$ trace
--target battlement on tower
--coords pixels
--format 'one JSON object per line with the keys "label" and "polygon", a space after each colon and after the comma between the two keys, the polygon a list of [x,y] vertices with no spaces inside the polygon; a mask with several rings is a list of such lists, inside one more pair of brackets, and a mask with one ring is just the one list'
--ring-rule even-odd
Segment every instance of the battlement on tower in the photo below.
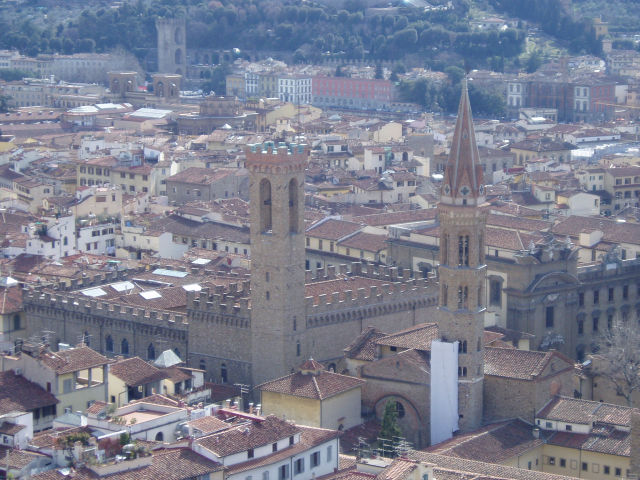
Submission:
{"label": "battlement on tower", "polygon": [[305,298],[306,313],[309,327],[329,322],[352,320],[353,315],[364,314],[368,316],[383,315],[412,308],[436,306],[438,301],[438,287],[435,277],[415,279],[411,277],[408,269],[353,262],[350,266],[343,264],[336,268],[331,266],[316,273],[307,272],[307,293],[313,293]]}
{"label": "battlement on tower", "polygon": [[248,170],[257,172],[264,171],[268,172],[275,168],[274,173],[286,172],[297,169],[303,169],[306,164],[309,153],[308,145],[302,144],[288,143],[281,142],[277,143],[270,141],[259,144],[253,144],[246,147],[245,152],[246,158],[245,165]]}

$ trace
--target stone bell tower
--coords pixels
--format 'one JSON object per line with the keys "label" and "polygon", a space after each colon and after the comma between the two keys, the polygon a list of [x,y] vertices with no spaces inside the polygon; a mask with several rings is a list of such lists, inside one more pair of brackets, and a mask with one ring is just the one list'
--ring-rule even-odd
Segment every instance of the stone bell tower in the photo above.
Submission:
{"label": "stone bell tower", "polygon": [[163,73],[176,74],[186,76],[186,22],[184,18],[156,18],[157,41],[158,61],[158,72]]}
{"label": "stone bell tower", "polygon": [[484,252],[486,213],[478,207],[485,201],[482,170],[475,138],[467,87],[465,80],[460,101],[457,120],[447,165],[445,169],[438,212],[440,227],[440,264],[438,269],[440,286],[439,327],[442,338],[449,342],[459,341],[458,376],[459,427],[463,431],[473,430],[481,425],[483,410],[483,349],[486,268]]}
{"label": "stone bell tower", "polygon": [[246,165],[250,173],[251,315],[252,378],[254,385],[289,374],[308,355],[305,343],[305,281],[304,206],[304,172],[309,152],[306,145],[266,142],[246,148]]}

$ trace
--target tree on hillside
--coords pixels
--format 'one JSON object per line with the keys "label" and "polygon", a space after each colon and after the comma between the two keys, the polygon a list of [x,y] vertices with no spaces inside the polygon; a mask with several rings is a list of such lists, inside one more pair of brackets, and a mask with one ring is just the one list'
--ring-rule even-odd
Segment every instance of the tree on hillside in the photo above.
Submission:
{"label": "tree on hillside", "polygon": [[594,360],[593,371],[603,379],[611,381],[618,395],[624,398],[629,406],[633,406],[633,399],[635,391],[640,391],[640,331],[634,321],[622,321],[614,323],[601,334],[595,342],[598,354]]}

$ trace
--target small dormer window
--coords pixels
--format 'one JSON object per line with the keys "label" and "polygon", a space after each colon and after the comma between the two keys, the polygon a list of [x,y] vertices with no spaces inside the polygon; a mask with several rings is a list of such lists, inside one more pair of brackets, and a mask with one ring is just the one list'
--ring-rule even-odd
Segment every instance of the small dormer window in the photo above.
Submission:
{"label": "small dormer window", "polygon": [[247,451],[247,455],[248,459],[254,458],[254,449],[252,448]]}
{"label": "small dormer window", "polygon": [[289,439],[289,445],[294,445],[294,436],[290,436]]}

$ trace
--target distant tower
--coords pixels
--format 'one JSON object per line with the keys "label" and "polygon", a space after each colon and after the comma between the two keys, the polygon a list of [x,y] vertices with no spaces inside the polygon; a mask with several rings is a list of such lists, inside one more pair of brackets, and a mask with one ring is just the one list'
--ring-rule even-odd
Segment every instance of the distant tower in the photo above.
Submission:
{"label": "distant tower", "polygon": [[462,431],[473,430],[481,424],[483,408],[483,338],[485,302],[484,297],[486,270],[484,250],[486,213],[478,207],[485,201],[485,192],[483,184],[483,173],[476,143],[467,88],[465,80],[459,107],[457,121],[447,165],[445,169],[438,212],[440,225],[440,259],[439,274],[440,290],[439,327],[442,338],[449,342],[460,341],[458,362],[459,408],[459,426]]}
{"label": "distant tower", "polygon": [[186,75],[186,35],[185,30],[186,26],[186,22],[184,18],[167,19],[163,18],[156,18],[157,39],[158,61],[158,69],[159,73],[169,73],[173,74]]}
{"label": "distant tower", "polygon": [[266,143],[249,146],[246,151],[246,167],[250,173],[251,311],[252,376],[254,385],[288,374],[307,357],[308,348],[305,343],[305,283],[304,202],[304,172],[309,150],[303,145]]}

